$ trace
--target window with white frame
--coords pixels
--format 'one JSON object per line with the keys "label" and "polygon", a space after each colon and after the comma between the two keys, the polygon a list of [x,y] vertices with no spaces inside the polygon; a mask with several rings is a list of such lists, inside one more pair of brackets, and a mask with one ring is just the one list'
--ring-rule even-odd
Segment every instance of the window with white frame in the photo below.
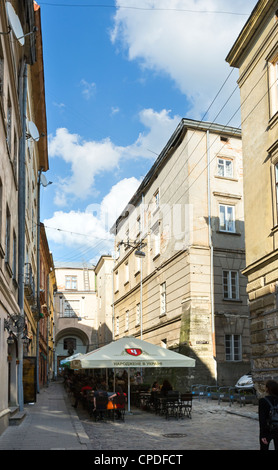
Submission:
{"label": "window with white frame", "polygon": [[222,177],[231,178],[233,177],[233,161],[230,159],[222,158],[218,158],[218,162],[217,171],[218,176]]}
{"label": "window with white frame", "polygon": [[219,208],[220,214],[220,222],[219,227],[220,231],[226,232],[235,233],[235,207],[231,205],[220,204]]}
{"label": "window with white frame", "polygon": [[77,276],[72,276],[68,275],[66,276],[65,277],[65,289],[70,290],[77,290]]}
{"label": "window with white frame", "polygon": [[231,334],[229,335],[225,335],[225,353],[226,361],[241,361],[242,359],[242,348],[241,335],[237,335]]}
{"label": "window with white frame", "polygon": [[223,270],[223,296],[225,300],[238,300],[239,298],[239,276],[238,271],[232,270]]}
{"label": "window with white frame", "polygon": [[160,315],[165,315],[166,313],[166,282],[165,282],[160,285]]}

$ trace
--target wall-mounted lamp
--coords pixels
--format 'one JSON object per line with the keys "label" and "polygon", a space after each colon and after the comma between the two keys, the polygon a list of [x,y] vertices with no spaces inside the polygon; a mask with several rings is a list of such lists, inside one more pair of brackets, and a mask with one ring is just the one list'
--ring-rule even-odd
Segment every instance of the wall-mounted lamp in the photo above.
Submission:
{"label": "wall-mounted lamp", "polygon": [[9,335],[7,339],[7,344],[14,344],[14,335],[11,330],[9,333]]}
{"label": "wall-mounted lamp", "polygon": [[7,343],[9,344],[13,344],[18,336],[19,334],[23,332],[23,330],[26,331],[27,327],[25,326],[25,322],[24,317],[17,315],[9,315],[9,319],[4,319],[4,330],[6,330],[10,333],[7,339]]}
{"label": "wall-mounted lamp", "polygon": [[140,258],[144,258],[146,256],[144,252],[139,249],[137,249],[134,253],[135,256]]}
{"label": "wall-mounted lamp", "polygon": [[146,243],[141,242],[132,244],[133,243],[121,241],[120,244],[121,245],[123,245],[128,248],[136,248],[135,252],[134,253],[135,256],[140,258],[144,258],[145,257],[145,253],[140,249],[146,246]]}

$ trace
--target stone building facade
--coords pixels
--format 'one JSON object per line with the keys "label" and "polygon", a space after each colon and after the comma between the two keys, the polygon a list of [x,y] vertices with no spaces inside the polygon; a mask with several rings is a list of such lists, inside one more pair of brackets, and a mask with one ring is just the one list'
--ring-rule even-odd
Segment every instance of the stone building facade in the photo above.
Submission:
{"label": "stone building facade", "polygon": [[[196,359],[196,368],[187,372],[187,386],[193,383],[234,385],[239,376],[250,369],[249,317],[246,292],[246,279],[240,272],[245,266],[241,133],[236,129],[215,124],[183,119],[125,209],[112,228],[115,238],[116,259],[114,269],[113,294],[114,332],[115,339],[128,335],[133,335],[160,346],[170,348]],[[141,258],[136,256],[138,250],[144,253]]]}
{"label": "stone building facade", "polygon": [[94,266],[70,265],[62,264],[55,264],[57,289],[54,295],[54,321],[55,325],[54,330],[55,356],[55,374],[59,375],[62,371],[60,366],[60,362],[67,357],[77,353],[85,353],[92,349],[96,349],[98,345],[98,334],[97,336],[98,324],[97,316],[98,310],[98,305],[96,291],[96,279]]}
{"label": "stone building facade", "polygon": [[269,378],[278,379],[278,304],[277,300],[278,272],[278,198],[278,95],[277,91],[278,65],[278,19],[277,0],[259,0],[225,60],[232,66],[239,69],[239,83],[241,102],[244,181],[246,256],[246,267],[243,272],[248,280],[247,289],[249,300],[251,327],[252,361],[252,371],[253,379],[259,392],[264,392],[264,383]]}
{"label": "stone building facade", "polygon": [[[24,400],[23,385],[23,360],[27,338],[27,313],[33,314],[29,308],[29,300],[34,294],[35,284],[30,270],[26,273],[26,246],[34,246],[34,257],[37,252],[36,234],[37,230],[37,191],[36,184],[39,167],[44,171],[48,170],[47,147],[42,50],[41,45],[40,10],[33,0],[12,1],[2,1],[0,12],[0,94],[0,220],[0,368],[1,372],[0,395],[0,434],[7,425],[11,409],[18,408],[23,409]],[[29,132],[32,121],[46,136],[36,143]],[[33,201],[29,204],[32,209],[33,225],[26,224],[26,202],[31,195]],[[30,189],[26,187],[27,174],[30,169]],[[34,243],[29,241],[29,228],[34,234]],[[22,30],[22,36],[18,37],[19,27],[14,28],[15,20]],[[37,263],[35,261],[33,275],[35,275]],[[29,289],[25,289],[30,280]]]}

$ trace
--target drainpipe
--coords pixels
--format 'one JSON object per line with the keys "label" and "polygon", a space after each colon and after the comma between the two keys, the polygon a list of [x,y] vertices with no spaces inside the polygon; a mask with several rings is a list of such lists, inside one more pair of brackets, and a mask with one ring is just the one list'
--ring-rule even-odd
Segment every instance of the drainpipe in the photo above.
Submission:
{"label": "drainpipe", "polygon": [[50,292],[49,285],[49,279],[50,275],[48,273],[47,278],[47,334],[46,342],[47,354],[47,362],[46,366],[47,372],[46,374],[47,386],[49,386],[49,339],[50,321],[50,314],[49,295],[50,295],[49,290]]}
{"label": "drainpipe", "polygon": [[[140,325],[141,341],[143,338],[143,290],[143,286],[142,288],[143,280],[143,271],[142,273],[143,267],[143,260],[141,257],[140,262]],[[140,240],[140,244],[142,241],[142,233],[144,233],[144,206],[143,204],[144,200],[144,196],[142,192],[141,203],[141,215],[140,213],[141,221],[141,227]]]}
{"label": "drainpipe", "polygon": [[214,250],[212,240],[211,212],[211,197],[210,174],[210,135],[208,130],[207,132],[207,167],[208,169],[207,174],[208,182],[207,180],[208,194],[207,193],[208,201],[208,219],[209,237],[210,259],[210,284],[211,306],[211,331],[212,335],[213,355],[215,370],[215,379],[217,384],[217,373],[216,350],[215,326],[214,305],[214,259],[213,261],[214,255]]}
{"label": "drainpipe", "polygon": [[[20,106],[22,130],[22,135],[20,139],[19,158],[19,172],[18,195],[18,303],[20,311],[20,315],[24,318],[24,281],[25,259],[25,190],[25,160],[26,138],[26,120],[27,98],[27,64],[23,58],[20,74]],[[20,412],[24,410],[23,376],[23,343],[20,333],[18,336],[18,365],[17,374],[18,403]]]}
{"label": "drainpipe", "polygon": [[37,322],[36,355],[36,371],[37,393],[40,393],[39,378],[39,338],[40,316],[40,194],[41,174],[42,170],[40,168],[38,175],[38,181],[37,188],[38,186],[37,215],[37,308],[38,314]]}

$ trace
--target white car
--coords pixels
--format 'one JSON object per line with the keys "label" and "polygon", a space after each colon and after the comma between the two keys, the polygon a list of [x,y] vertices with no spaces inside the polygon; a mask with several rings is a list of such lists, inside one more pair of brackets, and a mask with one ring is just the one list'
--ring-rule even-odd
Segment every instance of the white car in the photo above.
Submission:
{"label": "white car", "polygon": [[237,389],[246,390],[254,390],[255,392],[255,389],[251,373],[249,373],[247,374],[242,376],[238,381],[235,386]]}

